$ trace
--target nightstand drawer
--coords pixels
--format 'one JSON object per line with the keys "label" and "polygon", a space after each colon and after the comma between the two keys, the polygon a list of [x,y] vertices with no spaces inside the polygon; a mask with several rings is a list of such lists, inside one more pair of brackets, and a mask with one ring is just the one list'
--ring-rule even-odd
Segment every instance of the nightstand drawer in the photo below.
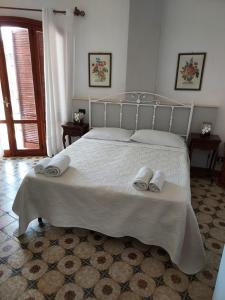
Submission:
{"label": "nightstand drawer", "polygon": [[83,129],[69,129],[71,128],[67,129],[64,130],[66,134],[73,136],[81,136],[85,133],[87,132]]}
{"label": "nightstand drawer", "polygon": [[218,148],[218,145],[221,143],[218,141],[210,141],[212,142],[202,140],[201,142],[199,141],[191,141],[190,146],[191,147],[196,149],[205,150],[214,150]]}

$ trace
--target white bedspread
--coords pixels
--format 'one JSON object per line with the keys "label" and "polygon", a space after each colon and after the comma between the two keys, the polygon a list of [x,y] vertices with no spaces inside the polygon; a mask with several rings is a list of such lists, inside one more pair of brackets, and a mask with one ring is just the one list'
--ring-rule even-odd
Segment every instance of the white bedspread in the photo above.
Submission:
{"label": "white bedspread", "polygon": [[[53,178],[47,178],[41,174],[35,175],[33,170],[25,177],[14,202],[13,210],[19,217],[19,233],[23,235],[30,221],[38,217],[42,217],[48,220],[52,225],[66,227],[78,227],[91,229],[115,237],[132,236],[147,244],[160,246],[168,251],[172,260],[184,272],[190,274],[196,273],[204,266],[205,260],[204,250],[196,218],[191,205],[191,200],[189,176],[189,163],[186,149],[182,149],[129,142],[104,141],[82,138],[61,152],[71,157],[70,167],[61,177]],[[153,193],[149,191],[138,191],[132,187],[133,180],[139,169],[144,165],[148,166],[153,170],[160,169],[166,175],[166,182],[160,193]]]}

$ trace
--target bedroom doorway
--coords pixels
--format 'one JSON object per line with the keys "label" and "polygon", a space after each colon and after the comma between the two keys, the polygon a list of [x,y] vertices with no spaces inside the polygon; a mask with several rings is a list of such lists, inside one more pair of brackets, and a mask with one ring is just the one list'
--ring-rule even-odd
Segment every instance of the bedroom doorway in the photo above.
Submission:
{"label": "bedroom doorway", "polygon": [[42,25],[40,21],[23,18],[11,17],[0,17],[0,115],[0,139],[4,152],[4,156],[19,156],[46,155],[45,134],[44,88],[43,46]]}

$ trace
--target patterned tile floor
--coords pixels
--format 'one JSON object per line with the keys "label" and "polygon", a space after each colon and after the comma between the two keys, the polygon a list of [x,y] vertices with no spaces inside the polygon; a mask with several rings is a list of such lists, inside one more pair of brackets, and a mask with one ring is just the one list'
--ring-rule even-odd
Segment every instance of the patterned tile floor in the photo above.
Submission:
{"label": "patterned tile floor", "polygon": [[66,229],[53,227],[48,224],[43,228],[39,227],[36,220],[31,223],[26,234],[19,239],[12,235],[17,226],[17,217],[11,210],[14,197],[22,179],[38,158],[22,159],[0,159],[0,300],[41,300],[45,299],[68,300],[90,299],[111,300],[134,300],[138,299],[151,300],[207,300],[211,299],[225,238],[225,192],[215,184],[211,185],[208,180],[192,178],[192,203],[195,210],[206,249],[207,257],[207,265],[204,270],[193,276],[188,276],[178,270],[171,262],[167,253],[159,247],[145,245],[132,238],[127,237],[118,239],[114,239],[95,232],[73,228]]}

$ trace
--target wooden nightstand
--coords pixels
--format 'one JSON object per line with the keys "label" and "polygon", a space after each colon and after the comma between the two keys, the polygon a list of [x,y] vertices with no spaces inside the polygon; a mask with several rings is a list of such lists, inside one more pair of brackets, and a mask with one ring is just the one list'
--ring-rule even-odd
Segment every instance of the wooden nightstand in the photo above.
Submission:
{"label": "wooden nightstand", "polygon": [[88,132],[89,128],[89,124],[85,123],[81,124],[76,124],[72,122],[68,122],[68,123],[61,125],[63,129],[63,134],[62,139],[64,148],[66,148],[66,136],[68,135],[69,146],[71,143],[71,137],[80,137],[86,133]]}
{"label": "wooden nightstand", "polygon": [[224,160],[223,165],[219,178],[219,185],[223,186],[224,188],[225,186],[225,144],[224,147]]}
{"label": "wooden nightstand", "polygon": [[198,133],[191,133],[190,138],[189,150],[190,160],[191,160],[194,149],[197,149],[211,152],[209,165],[208,168],[207,168],[210,173],[211,177],[213,176],[214,169],[217,156],[218,152],[218,148],[221,141],[220,137],[217,135],[203,136]]}

